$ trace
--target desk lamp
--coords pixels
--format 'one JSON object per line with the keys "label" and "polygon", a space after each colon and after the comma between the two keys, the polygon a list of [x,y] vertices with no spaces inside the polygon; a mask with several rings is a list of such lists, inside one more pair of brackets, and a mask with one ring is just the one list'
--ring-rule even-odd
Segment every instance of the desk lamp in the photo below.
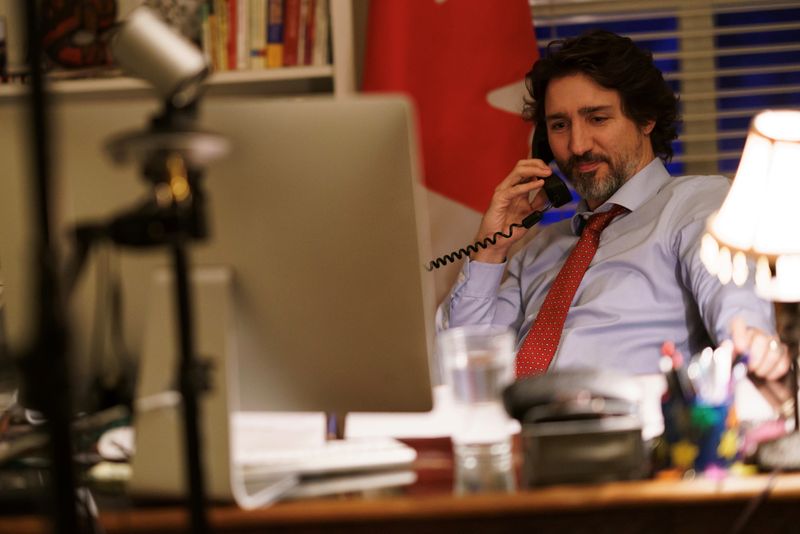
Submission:
{"label": "desk lamp", "polygon": [[[765,110],[753,118],[737,172],[730,190],[720,209],[709,217],[701,248],[701,258],[706,268],[724,284],[732,282],[740,286],[744,284],[750,274],[748,259],[755,261],[755,292],[761,297],[775,302],[800,303],[800,242],[798,201],[800,197],[800,110]],[[762,448],[759,452],[759,463],[765,466],[786,467],[800,467],[800,438],[797,405],[797,339],[784,339],[789,345],[793,362],[793,402],[795,406],[795,432]]]}

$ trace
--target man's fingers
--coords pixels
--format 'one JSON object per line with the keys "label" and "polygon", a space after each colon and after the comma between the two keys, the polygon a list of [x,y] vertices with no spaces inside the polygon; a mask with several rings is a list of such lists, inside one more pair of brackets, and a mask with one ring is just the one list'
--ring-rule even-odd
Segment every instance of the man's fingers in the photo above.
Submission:
{"label": "man's fingers", "polygon": [[[784,376],[789,369],[790,363],[786,346],[775,337],[755,329],[747,329],[749,334],[739,333],[740,339],[748,342],[741,351],[737,346],[737,351],[749,354],[749,370],[759,377],[769,380],[774,380]],[[732,326],[732,335],[735,330]]]}
{"label": "man's fingers", "polygon": [[537,178],[530,181],[527,181],[510,187],[499,189],[495,192],[494,198],[492,204],[497,208],[505,210],[521,201],[525,202],[526,208],[529,204],[529,195],[534,191],[541,189],[544,184],[543,180]]}
{"label": "man's fingers", "polygon": [[521,195],[529,193],[532,191],[540,189],[544,186],[544,180],[539,178],[535,178],[530,181],[524,182],[518,184],[513,186],[507,190],[511,197],[521,196]]}
{"label": "man's fingers", "polygon": [[755,330],[748,328],[744,320],[739,317],[735,317],[731,322],[730,328],[731,332],[731,336],[736,353],[742,353],[749,352],[751,341]]}
{"label": "man's fingers", "polygon": [[749,369],[759,375],[759,371],[767,355],[769,340],[768,336],[756,334],[751,332],[750,341],[743,352],[749,353]]}
{"label": "man's fingers", "polygon": [[535,166],[541,168],[549,168],[549,165],[542,160],[537,158],[529,158],[518,161],[518,165],[531,166]]}
{"label": "man's fingers", "polygon": [[778,358],[775,364],[771,370],[769,370],[765,377],[768,380],[774,381],[779,379],[786,375],[789,371],[791,366],[790,360],[785,354]]}
{"label": "man's fingers", "polygon": [[783,376],[789,369],[790,364],[785,345],[773,338],[766,343],[765,350],[757,366],[753,370],[755,374],[769,380],[774,380]]}
{"label": "man's fingers", "polygon": [[516,185],[523,181],[527,181],[532,178],[549,176],[552,172],[552,169],[540,160],[520,160],[509,175],[498,185],[497,190],[507,189]]}
{"label": "man's fingers", "polygon": [[786,346],[775,336],[756,328],[748,327],[742,318],[736,317],[730,323],[731,340],[733,341],[735,352],[739,354],[745,354],[749,356],[748,368],[756,376],[769,380],[773,380],[783,377],[788,371],[791,364]]}

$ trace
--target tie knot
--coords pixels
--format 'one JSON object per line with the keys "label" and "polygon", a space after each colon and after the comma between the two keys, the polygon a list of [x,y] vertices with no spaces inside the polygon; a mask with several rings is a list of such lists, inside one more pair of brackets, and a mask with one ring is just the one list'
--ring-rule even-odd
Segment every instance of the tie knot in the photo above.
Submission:
{"label": "tie knot", "polygon": [[627,209],[620,205],[614,204],[610,210],[591,215],[584,230],[588,230],[594,232],[600,232],[617,216],[627,211]]}

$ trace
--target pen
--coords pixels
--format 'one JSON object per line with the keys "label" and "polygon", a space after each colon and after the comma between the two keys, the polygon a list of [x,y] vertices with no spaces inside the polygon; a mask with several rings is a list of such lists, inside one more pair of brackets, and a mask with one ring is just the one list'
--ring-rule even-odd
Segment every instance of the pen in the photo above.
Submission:
{"label": "pen", "polygon": [[667,381],[668,391],[686,405],[695,398],[695,392],[683,366],[683,355],[677,350],[672,342],[665,342],[662,346],[662,356],[659,362],[660,369],[665,376]]}
{"label": "pen", "polygon": [[670,397],[680,401],[681,403],[686,404],[687,400],[678,380],[677,374],[674,369],[672,360],[669,356],[663,355],[659,361],[659,368],[666,378],[667,384],[667,391]]}
{"label": "pen", "polygon": [[671,356],[674,372],[679,385],[687,402],[692,402],[696,396],[696,392],[691,380],[689,378],[682,353],[676,350]]}

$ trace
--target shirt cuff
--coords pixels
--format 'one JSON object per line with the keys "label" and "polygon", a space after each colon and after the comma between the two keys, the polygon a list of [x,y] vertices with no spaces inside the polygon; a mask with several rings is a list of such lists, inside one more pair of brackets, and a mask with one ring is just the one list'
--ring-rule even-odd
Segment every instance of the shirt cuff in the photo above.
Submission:
{"label": "shirt cuff", "polygon": [[506,267],[506,262],[496,264],[468,260],[465,264],[462,273],[465,277],[462,293],[462,296],[483,298],[496,296],[499,287]]}

